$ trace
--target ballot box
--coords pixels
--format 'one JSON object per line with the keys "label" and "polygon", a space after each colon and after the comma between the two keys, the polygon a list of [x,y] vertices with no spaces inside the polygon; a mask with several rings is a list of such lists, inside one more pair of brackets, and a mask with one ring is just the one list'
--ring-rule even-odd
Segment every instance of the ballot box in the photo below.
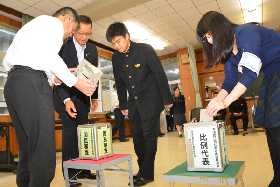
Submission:
{"label": "ballot box", "polygon": [[109,123],[98,123],[94,124],[91,124],[79,125],[77,129],[78,136],[79,158],[81,159],[85,159],[98,160],[103,158],[112,156],[114,155],[112,145],[112,139],[111,124]]}
{"label": "ballot box", "polygon": [[228,158],[225,131],[224,121],[211,121],[207,122],[188,123],[184,124],[185,143],[186,147],[187,161],[187,171],[204,171],[223,172],[224,168],[228,165],[229,161]]}

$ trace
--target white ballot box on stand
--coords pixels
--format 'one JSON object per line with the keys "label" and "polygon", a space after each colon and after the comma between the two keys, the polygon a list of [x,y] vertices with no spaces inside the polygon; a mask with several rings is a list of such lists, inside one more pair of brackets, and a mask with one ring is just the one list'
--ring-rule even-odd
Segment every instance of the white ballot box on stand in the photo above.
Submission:
{"label": "white ballot box on stand", "polygon": [[98,160],[104,158],[109,157],[114,155],[112,145],[112,139],[111,124],[109,123],[98,123],[94,124],[91,124],[79,125],[77,129],[78,136],[79,158],[81,159],[85,159]]}
{"label": "white ballot box on stand", "polygon": [[225,132],[224,121],[210,121],[206,122],[188,123],[184,124],[184,128],[185,140],[187,156],[187,171],[204,171],[223,172],[224,168],[228,165],[229,161],[228,158],[226,141]]}

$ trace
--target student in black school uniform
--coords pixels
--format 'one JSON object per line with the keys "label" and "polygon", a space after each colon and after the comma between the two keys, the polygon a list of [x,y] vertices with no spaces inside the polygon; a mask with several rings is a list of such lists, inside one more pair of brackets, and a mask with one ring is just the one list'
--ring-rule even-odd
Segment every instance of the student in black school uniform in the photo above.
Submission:
{"label": "student in black school uniform", "polygon": [[[139,172],[134,177],[134,186],[143,186],[154,180],[154,162],[157,149],[157,139],[158,135],[160,114],[163,110],[165,105],[169,105],[169,109],[172,106],[173,100],[170,92],[167,78],[160,61],[154,49],[150,45],[142,43],[135,43],[130,40],[130,36],[126,27],[123,23],[117,22],[110,25],[107,30],[106,35],[107,40],[112,43],[117,52],[113,54],[112,59],[114,77],[118,92],[119,104],[120,109],[123,115],[128,115],[126,108],[129,112],[129,117],[135,152],[138,158]],[[129,96],[127,100],[127,90],[129,94]]]}
{"label": "student in black school uniform", "polygon": [[[226,109],[221,109],[221,111],[220,109],[214,117],[214,120],[224,120],[225,122],[225,117],[227,112]],[[213,93],[213,98],[217,97],[218,93],[216,92]]]}
{"label": "student in black school uniform", "polygon": [[239,134],[236,122],[237,119],[242,119],[243,123],[244,134],[247,134],[248,118],[248,114],[247,103],[245,98],[239,97],[239,99],[231,103],[230,107],[229,105],[230,117],[231,124],[232,126],[234,131],[233,135],[237,135]]}
{"label": "student in black school uniform", "polygon": [[185,100],[184,95],[181,95],[180,92],[179,87],[175,86],[173,90],[174,92],[174,98],[173,96],[174,102],[172,108],[170,109],[170,113],[172,117],[173,115],[173,125],[176,126],[178,133],[179,137],[182,137],[182,132],[181,134],[182,128],[184,123],[186,123],[185,110]]}

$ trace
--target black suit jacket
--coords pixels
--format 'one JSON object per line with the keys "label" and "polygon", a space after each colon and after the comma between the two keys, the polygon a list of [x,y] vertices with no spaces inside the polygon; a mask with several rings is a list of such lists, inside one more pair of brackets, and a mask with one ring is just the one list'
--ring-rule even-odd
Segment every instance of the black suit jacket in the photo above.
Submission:
{"label": "black suit jacket", "polygon": [[174,102],[172,108],[171,106],[170,113],[171,115],[179,113],[182,114],[186,113],[185,112],[186,107],[185,106],[185,100],[184,95],[180,95],[178,98],[178,102],[177,103],[175,97],[173,97]]}
{"label": "black suit jacket", "polygon": [[243,112],[241,113],[247,114],[248,110],[247,107],[247,103],[245,98],[239,97],[239,99],[231,103],[230,107],[229,105],[229,110],[231,114],[236,113]]}
{"label": "black suit jacket", "polygon": [[[78,97],[85,97],[88,107],[90,106],[90,97],[87,96],[82,93],[75,87],[74,86],[70,88],[63,83],[64,84],[62,84],[58,86],[54,86],[54,99],[55,109],[59,114],[59,110],[65,110],[65,107],[63,102],[66,98],[70,98],[72,100],[71,101],[75,102]],[[77,53],[73,40],[73,38],[71,38],[65,43],[63,45],[59,53],[59,55],[64,61],[68,68],[74,68],[78,66],[78,62]],[[86,43],[86,47],[84,53],[84,58],[88,61],[93,65],[97,67],[98,65],[98,55],[96,46],[93,45],[89,43]],[[96,88],[96,90],[91,97],[93,99],[97,99],[98,97],[98,88]]]}
{"label": "black suit jacket", "polygon": [[[164,110],[164,105],[172,104],[173,100],[172,96],[170,92],[167,78],[160,61],[155,51],[150,45],[141,43],[135,43],[130,40],[130,45],[129,49],[127,53],[121,53],[117,52],[113,54],[112,59],[113,68],[114,76],[118,92],[119,104],[121,110],[129,109],[129,118],[133,120],[136,105],[138,109],[140,114],[141,120],[145,120],[154,116],[158,114]],[[127,99],[127,90],[129,94],[128,101]]]}

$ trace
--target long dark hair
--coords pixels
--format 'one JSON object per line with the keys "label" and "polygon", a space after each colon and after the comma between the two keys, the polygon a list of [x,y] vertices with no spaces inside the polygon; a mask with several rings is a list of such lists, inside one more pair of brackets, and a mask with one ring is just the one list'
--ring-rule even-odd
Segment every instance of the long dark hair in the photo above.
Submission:
{"label": "long dark hair", "polygon": [[[203,53],[204,59],[206,63],[206,67],[208,70],[212,67],[220,63],[224,63],[228,60],[231,55],[233,49],[234,41],[234,30],[238,25],[232,22],[222,14],[218,12],[214,11],[210,11],[203,15],[203,16],[200,20],[197,26],[196,36],[198,41],[203,47]],[[205,38],[202,37],[207,33],[212,34],[213,44],[209,44]]]}

